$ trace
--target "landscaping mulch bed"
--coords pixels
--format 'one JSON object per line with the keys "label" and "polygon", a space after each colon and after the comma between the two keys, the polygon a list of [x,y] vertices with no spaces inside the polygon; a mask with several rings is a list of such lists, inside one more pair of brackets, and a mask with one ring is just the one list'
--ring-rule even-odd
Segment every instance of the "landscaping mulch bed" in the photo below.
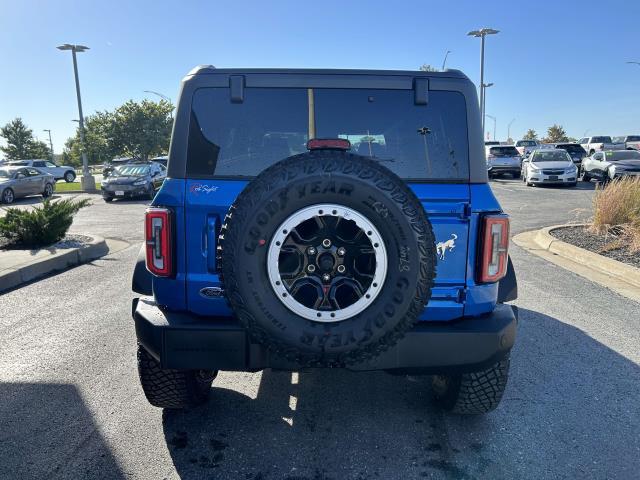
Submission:
{"label": "landscaping mulch bed", "polygon": [[[81,248],[91,242],[92,238],[84,235],[72,234],[67,234],[63,239],[52,245],[40,247],[40,249],[56,250],[61,249]],[[12,244],[5,238],[0,237],[0,249],[9,250],[24,250],[25,248],[18,244]],[[33,250],[38,250],[37,248]]]}
{"label": "landscaping mulch bed", "polygon": [[555,229],[550,231],[551,235],[560,240],[573,245],[621,262],[640,268],[640,252],[631,253],[625,244],[623,239],[612,235],[594,234],[582,226],[571,226]]}

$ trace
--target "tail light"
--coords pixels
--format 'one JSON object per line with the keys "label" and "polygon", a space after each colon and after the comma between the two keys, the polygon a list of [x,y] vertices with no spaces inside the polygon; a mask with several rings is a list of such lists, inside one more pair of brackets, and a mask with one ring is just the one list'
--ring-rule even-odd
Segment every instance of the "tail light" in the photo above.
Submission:
{"label": "tail light", "polygon": [[149,271],[156,276],[167,277],[172,276],[174,264],[173,259],[173,239],[172,214],[171,210],[164,208],[157,208],[155,207],[146,209],[145,218],[146,267]]}
{"label": "tail light", "polygon": [[488,215],[483,218],[482,235],[481,258],[479,272],[479,281],[482,283],[491,283],[500,280],[506,273],[508,258],[509,232],[509,219],[507,215]]}

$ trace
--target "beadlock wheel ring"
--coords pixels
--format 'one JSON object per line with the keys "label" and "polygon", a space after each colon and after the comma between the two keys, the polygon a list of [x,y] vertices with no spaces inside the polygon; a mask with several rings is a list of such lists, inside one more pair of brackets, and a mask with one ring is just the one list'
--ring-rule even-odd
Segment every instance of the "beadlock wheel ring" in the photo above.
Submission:
{"label": "beadlock wheel ring", "polygon": [[[359,212],[343,205],[333,204],[317,204],[302,209],[292,214],[279,226],[269,244],[267,256],[267,271],[270,284],[277,297],[289,310],[303,318],[322,323],[339,322],[350,318],[360,313],[373,303],[383,288],[388,266],[386,246],[379,232],[372,222]],[[358,240],[359,248],[370,250],[374,264],[372,271],[360,272],[354,263],[358,261],[352,253],[353,264],[351,268],[341,263],[342,267],[339,271],[336,265],[331,270],[331,282],[324,281],[322,275],[330,275],[329,271],[316,266],[309,272],[309,258],[301,253],[300,280],[308,280],[322,286],[325,300],[329,291],[335,296],[335,289],[339,288],[338,284],[344,275],[344,282],[350,281],[349,275],[358,276],[360,281],[354,281],[360,288],[354,288],[360,298],[343,308],[310,308],[296,299],[281,271],[280,258],[284,248],[299,227],[309,220],[314,220],[322,224],[332,221],[336,224],[347,221],[354,222],[359,232],[352,228]],[[348,240],[344,245],[331,242],[331,252],[327,249],[323,252],[323,240],[309,239],[297,246],[306,246],[306,252],[312,252],[319,257],[333,252],[333,256],[340,262],[343,255],[336,257],[335,252],[339,249],[354,250]]]}

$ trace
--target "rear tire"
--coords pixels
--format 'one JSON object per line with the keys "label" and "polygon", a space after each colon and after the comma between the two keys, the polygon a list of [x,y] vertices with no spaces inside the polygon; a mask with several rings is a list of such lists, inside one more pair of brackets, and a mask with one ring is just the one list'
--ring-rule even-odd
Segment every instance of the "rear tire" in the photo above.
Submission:
{"label": "rear tire", "polygon": [[14,199],[15,199],[15,195],[12,189],[10,188],[6,188],[3,192],[1,200],[1,203],[9,204],[13,203]]}
{"label": "rear tire", "polygon": [[436,403],[445,410],[458,414],[472,415],[488,413],[496,408],[500,402],[507,384],[510,361],[508,354],[507,356],[487,369],[477,372],[449,375],[433,376],[432,383]]}
{"label": "rear tire", "polygon": [[587,172],[583,170],[582,175],[581,181],[582,180],[584,182],[590,182],[591,180],[591,178]]}
{"label": "rear tire", "polygon": [[147,400],[153,405],[161,408],[180,409],[192,407],[204,403],[208,398],[213,380],[217,375],[217,371],[199,370],[184,370],[162,369],[159,362],[140,345],[138,345],[137,357],[139,378]]}
{"label": "rear tire", "polygon": [[53,187],[50,183],[46,183],[45,186],[44,190],[42,194],[43,198],[45,199],[50,198],[53,194]]}
{"label": "rear tire", "polygon": [[76,176],[74,172],[70,171],[69,171],[65,173],[64,178],[65,182],[70,183],[71,183],[75,180]]}

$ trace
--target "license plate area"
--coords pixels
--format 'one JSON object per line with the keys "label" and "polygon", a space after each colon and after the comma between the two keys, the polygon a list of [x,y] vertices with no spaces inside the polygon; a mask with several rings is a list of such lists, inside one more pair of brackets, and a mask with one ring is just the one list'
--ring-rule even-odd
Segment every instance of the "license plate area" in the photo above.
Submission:
{"label": "license plate area", "polygon": [[556,181],[558,180],[558,176],[556,175],[552,175],[548,177],[547,180],[552,181]]}
{"label": "license plate area", "polygon": [[125,192],[121,190],[116,190],[115,193],[116,196],[124,196],[125,194]]}

